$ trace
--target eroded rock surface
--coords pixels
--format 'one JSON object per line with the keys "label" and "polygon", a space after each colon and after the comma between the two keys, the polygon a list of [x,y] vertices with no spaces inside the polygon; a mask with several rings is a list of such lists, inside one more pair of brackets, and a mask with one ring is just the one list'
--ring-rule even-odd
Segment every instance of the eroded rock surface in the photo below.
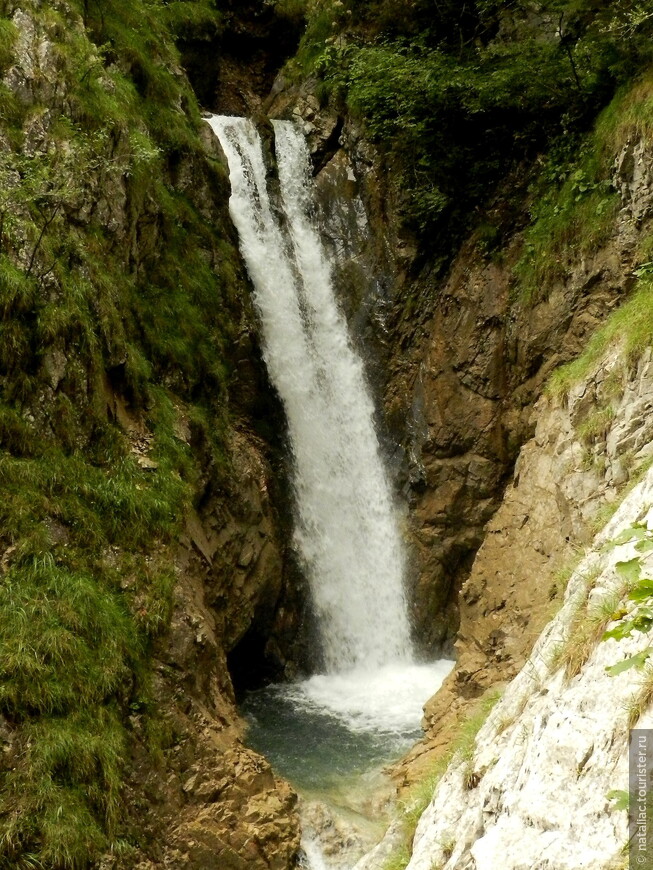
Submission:
{"label": "eroded rock surface", "polygon": [[461,592],[461,622],[457,644],[458,666],[426,708],[427,739],[409,755],[407,773],[409,779],[439,751],[469,701],[482,695],[489,687],[513,678],[523,665],[541,629],[561,599],[568,576],[592,538],[597,524],[620,500],[628,484],[653,454],[653,365],[648,351],[634,368],[625,366],[618,346],[593,373],[572,389],[568,401],[545,395],[534,408],[537,421],[534,437],[523,447],[502,504],[487,526],[487,534]]}
{"label": "eroded rock surface", "polygon": [[[569,676],[560,662],[565,643],[578,644],[578,609],[589,619],[593,608],[618,606],[624,597],[623,579],[615,569],[615,563],[638,556],[633,542],[614,548],[604,548],[634,522],[646,522],[652,528],[653,474],[649,471],[645,480],[630,493],[571,578],[563,608],[539,638],[527,662],[478,735],[472,760],[451,765],[418,825],[409,870],[431,870],[435,862],[445,870],[494,870],[499,866],[511,870],[536,867],[546,870],[577,870],[580,866],[601,870],[622,865],[624,846],[629,838],[626,811],[615,807],[608,796],[614,789],[628,791],[628,732],[629,726],[650,727],[652,719],[648,706],[647,681],[651,677],[635,668],[612,677],[605,669],[650,646],[652,635],[636,632],[626,639],[601,641],[597,636],[579,673]],[[604,618],[609,628],[623,617],[609,614]],[[470,786],[470,768],[475,775]]]}
{"label": "eroded rock surface", "polygon": [[[409,756],[403,769],[405,782],[428,771],[430,762],[454,736],[467,702],[508,677],[514,677],[478,735],[471,758],[454,758],[418,825],[408,870],[469,870],[547,868],[559,870],[612,868],[627,838],[626,816],[606,798],[610,790],[627,788],[628,727],[638,721],[643,728],[651,721],[647,691],[649,673],[634,669],[613,677],[605,669],[648,647],[652,636],[635,632],[631,638],[601,642],[604,630],[617,624],[635,606],[626,599],[627,585],[615,565],[639,555],[627,534],[623,546],[607,546],[636,521],[653,526],[653,475],[649,469],[641,483],[628,487],[637,468],[648,469],[653,452],[653,372],[650,350],[633,367],[625,366],[618,345],[571,392],[568,402],[546,396],[538,402],[536,435],[522,448],[513,483],[493,520],[463,592],[458,668],[426,709],[430,737]],[[398,841],[396,825],[377,848],[357,864],[357,870],[379,870]],[[608,405],[610,423],[587,439],[587,419]],[[596,527],[605,521],[605,504],[617,513],[595,538]],[[566,571],[555,573],[552,568],[571,556]],[[571,540],[584,542],[580,548],[570,546]]]}

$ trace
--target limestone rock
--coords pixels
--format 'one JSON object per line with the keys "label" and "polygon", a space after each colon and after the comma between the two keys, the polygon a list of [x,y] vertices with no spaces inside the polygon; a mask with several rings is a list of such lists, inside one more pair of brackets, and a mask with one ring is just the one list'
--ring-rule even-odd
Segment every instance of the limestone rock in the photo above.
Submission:
{"label": "limestone rock", "polygon": [[[622,586],[614,564],[636,556],[633,543],[606,549],[604,545],[632,523],[644,519],[653,525],[653,473],[649,471],[644,481],[628,495],[607,527],[602,531],[570,581],[563,608],[540,636],[524,669],[512,683],[478,735],[472,765],[479,775],[474,788],[465,785],[464,763],[454,763],[436,789],[433,799],[419,823],[408,870],[431,870],[434,861],[445,870],[495,870],[499,865],[506,870],[526,870],[535,866],[544,870],[577,870],[580,866],[600,870],[614,866],[628,837],[626,813],[610,804],[609,791],[628,788],[628,717],[647,677],[635,668],[613,677],[605,669],[650,645],[653,636],[635,632],[630,638],[598,642],[577,676],[568,678],[557,661],[561,643],[577,641],[572,628],[579,604],[587,597],[587,576],[595,577],[589,600],[599,604]],[[645,704],[635,716],[638,727],[652,727],[653,716]]]}

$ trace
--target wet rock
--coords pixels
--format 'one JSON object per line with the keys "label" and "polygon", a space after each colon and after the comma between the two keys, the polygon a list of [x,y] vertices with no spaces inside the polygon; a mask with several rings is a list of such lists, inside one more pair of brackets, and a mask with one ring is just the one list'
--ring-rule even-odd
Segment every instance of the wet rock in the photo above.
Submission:
{"label": "wet rock", "polygon": [[327,804],[318,801],[302,802],[301,812],[303,844],[309,859],[312,852],[319,852],[320,859],[329,870],[350,870],[356,862],[372,845],[374,840],[370,838],[370,831],[357,824],[352,818],[334,812]]}

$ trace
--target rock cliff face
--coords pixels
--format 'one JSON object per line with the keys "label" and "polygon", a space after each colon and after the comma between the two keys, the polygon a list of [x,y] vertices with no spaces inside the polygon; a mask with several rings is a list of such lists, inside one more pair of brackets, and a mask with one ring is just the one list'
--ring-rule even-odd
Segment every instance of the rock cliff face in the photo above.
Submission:
{"label": "rock cliff face", "polygon": [[[627,495],[614,517],[592,544],[570,580],[563,608],[538,639],[526,663],[478,735],[472,761],[453,765],[437,788],[432,801],[418,825],[409,869],[441,868],[527,868],[620,867],[628,834],[625,811],[613,807],[607,795],[615,789],[628,790],[628,727],[650,727],[650,673],[634,669],[612,677],[605,669],[648,647],[652,637],[638,633],[624,640],[599,641],[604,627],[611,628],[623,618],[618,608],[630,609],[632,604],[624,600],[623,578],[614,565],[638,556],[633,541],[606,551],[606,546],[636,522],[651,524],[653,480],[651,473]],[[575,648],[580,657],[575,667],[562,667],[566,650]],[[641,395],[641,378],[650,364],[644,362],[633,390]],[[590,647],[578,653],[585,637]],[[644,389],[650,403],[650,380]]]}
{"label": "rock cliff face", "polygon": [[[614,564],[637,555],[632,542],[607,551],[605,546],[635,522],[649,522],[653,482],[650,471],[644,481],[631,491],[571,577],[563,608],[538,639],[525,667],[513,681],[479,733],[471,759],[455,758],[438,786],[417,827],[408,870],[480,868],[556,868],[613,868],[623,866],[623,849],[628,839],[626,813],[610,803],[609,792],[628,788],[628,727],[650,727],[650,674],[633,670],[611,677],[605,669],[649,646],[650,635],[598,642],[604,626],[622,617],[611,609],[622,601],[623,583]],[[561,664],[566,649],[579,642],[579,610],[589,622],[593,642],[579,668],[570,677]],[[384,866],[384,845],[358,864],[356,870],[371,870]]]}
{"label": "rock cliff face", "polygon": [[[257,866],[282,870],[293,865],[299,848],[296,796],[287,784],[275,776],[265,760],[244,746],[244,727],[236,712],[229,653],[264,619],[269,622],[282,589],[282,547],[279,540],[278,519],[268,493],[274,486],[261,444],[241,432],[233,435],[229,489],[214,493],[200,513],[189,514],[178,555],[174,607],[170,627],[157,646],[154,659],[156,699],[166,737],[160,764],[152,768],[145,759],[137,760],[129,793],[136,807],[143,813],[143,777],[146,782],[145,830],[151,844],[143,867],[180,866],[238,870]],[[261,635],[270,638],[271,626],[266,624]]]}
{"label": "rock cliff face", "polygon": [[[559,577],[591,538],[596,525],[643,463],[650,435],[646,409],[650,400],[646,358],[633,377],[619,353],[570,395],[568,406],[560,409],[550,397],[533,402],[554,366],[577,355],[608,313],[633,285],[632,262],[651,210],[651,190],[642,159],[643,143],[631,142],[616,159],[614,182],[621,195],[621,208],[610,242],[593,256],[571,266],[566,280],[555,285],[547,299],[533,306],[511,303],[498,320],[493,339],[479,335],[488,322],[482,315],[484,300],[498,298],[473,270],[466,273],[475,291],[474,305],[459,307],[471,284],[464,282],[452,304],[456,313],[447,336],[439,331],[426,359],[445,359],[444,369],[435,367],[436,382],[424,407],[435,423],[435,434],[451,431],[441,423],[443,414],[454,426],[464,419],[456,444],[482,430],[481,467],[500,481],[514,447],[534,430],[536,435],[521,450],[497,512],[496,489],[485,503],[470,496],[470,506],[488,513],[481,546],[459,594],[460,626],[456,643],[458,665],[438,699],[426,707],[427,727],[433,738],[447,729],[466,701],[483,693],[491,684],[513,678],[521,668],[560,591]],[[474,368],[474,348],[487,348],[488,340],[498,359],[497,399],[478,404],[468,397],[471,407],[492,407],[497,416],[487,415],[488,428],[474,425],[450,392],[452,383],[463,396],[467,379],[476,378],[478,387],[489,380]],[[468,364],[447,368],[462,348],[468,351]],[[465,516],[449,506],[449,520],[466,525]],[[473,324],[474,342],[466,343],[466,324]],[[461,490],[474,483],[474,475],[466,474]],[[484,266],[480,274],[497,276],[493,266]],[[422,504],[437,503],[436,496],[426,493]],[[487,448],[493,444],[513,449],[495,452]],[[624,175],[628,155],[638,155]],[[441,354],[440,343],[445,343],[449,353]],[[446,312],[434,322],[448,320]]]}
{"label": "rock cliff face", "polygon": [[[75,718],[78,705],[15,711],[2,698],[2,864],[19,867],[39,853],[47,866],[231,868],[289,868],[300,849],[295,795],[243,741],[243,725],[236,712],[232,674],[246,682],[250,646],[262,637],[275,668],[282,672],[286,662],[274,639],[295,637],[297,611],[279,612],[278,603],[287,593],[283,466],[279,458],[279,407],[269,388],[257,348],[255,321],[227,213],[228,187],[215,140],[200,119],[185,77],[153,19],[144,24],[150,42],[141,56],[137,36],[126,51],[112,4],[96,22],[92,11],[78,12],[75,5],[33,3],[9,10],[10,60],[3,74],[3,194],[0,256],[2,260],[3,344],[7,349],[7,322],[25,339],[3,355],[1,377],[3,419],[22,420],[21,429],[2,427],[2,447],[28,470],[40,463],[40,438],[56,456],[47,502],[35,521],[46,533],[44,560],[67,566],[82,513],[71,519],[56,498],[68,456],[78,462],[69,492],[85,494],[87,508],[101,498],[83,475],[110,489],[115,468],[129,467],[134,488],[111,506],[107,523],[128,523],[154,490],[170,534],[152,526],[150,539],[133,541],[93,528],[81,545],[90,556],[82,571],[138,627],[153,619],[138,640],[142,685],[129,678],[97,699],[120,722],[120,809],[103,836],[93,803],[80,834],[71,834],[63,821],[48,830],[41,804],[26,804],[14,783],[38,775],[25,769],[52,729]],[[75,732],[43,776],[63,795],[79,773]],[[22,542],[3,538],[3,572],[10,585]],[[164,88],[165,130],[142,109]],[[19,273],[36,296],[19,307],[10,291]],[[46,332],[30,334],[43,324],[46,303],[61,314]],[[111,28],[102,49],[93,43],[94,29]],[[20,351],[33,342],[32,362],[21,371]],[[13,667],[2,653],[3,680]],[[101,768],[94,755],[82,768]],[[59,818],[69,811],[62,795]],[[59,631],[56,614],[48,628]]]}
{"label": "rock cliff face", "polygon": [[[650,409],[653,405],[651,350],[627,365],[618,341],[585,378],[574,386],[567,400],[545,396],[536,405],[536,432],[521,450],[513,480],[490,524],[468,580],[463,584],[457,668],[426,709],[427,739],[410,754],[402,766],[405,782],[429,772],[432,759],[455,737],[468,700],[514,676],[465,757],[454,756],[419,823],[411,849],[410,870],[480,868],[608,868],[616,866],[628,835],[624,811],[615,810],[606,796],[615,789],[627,790],[628,727],[649,727],[650,672],[633,669],[613,677],[605,669],[649,647],[651,635],[636,633],[630,638],[600,642],[604,631],[617,625],[634,606],[626,598],[628,585],[615,565],[638,556],[636,540],[626,531],[638,522],[651,528],[653,435]],[[401,839],[400,828],[395,824],[378,847],[356,865],[357,870],[380,870]],[[606,515],[606,509],[615,516],[594,536]]]}

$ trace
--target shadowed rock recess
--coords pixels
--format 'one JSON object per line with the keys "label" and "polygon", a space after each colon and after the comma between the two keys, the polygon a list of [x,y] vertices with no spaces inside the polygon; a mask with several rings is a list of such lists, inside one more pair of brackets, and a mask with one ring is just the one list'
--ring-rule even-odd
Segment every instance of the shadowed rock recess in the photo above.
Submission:
{"label": "shadowed rock recess", "polygon": [[[392,770],[399,798],[388,834],[356,865],[359,870],[560,870],[616,868],[627,836],[626,816],[605,795],[626,788],[627,729],[651,718],[650,632],[631,632],[603,641],[636,607],[618,562],[638,560],[652,532],[653,272],[653,17],[642,4],[549,0],[460,4],[427,0],[284,0],[157,2],[142,0],[3,0],[0,11],[0,868],[62,870],[288,870],[303,865],[297,795],[248,744],[236,701],[245,690],[304,674],[318,661],[306,580],[293,541],[293,499],[284,411],[265,370],[252,291],[228,211],[230,188],[224,154],[201,112],[253,116],[262,134],[271,188],[277,175],[270,118],[295,121],[309,142],[317,195],[315,212],[355,350],[364,358],[382,453],[401,509],[407,560],[406,583],[414,645],[426,659],[455,652],[456,667],[425,708],[424,737]],[[328,868],[356,837],[318,805],[311,826],[332,828]],[[640,666],[613,677],[605,669],[638,654]],[[585,839],[566,824],[581,805]],[[531,838],[540,854],[524,859],[524,840]]]}

